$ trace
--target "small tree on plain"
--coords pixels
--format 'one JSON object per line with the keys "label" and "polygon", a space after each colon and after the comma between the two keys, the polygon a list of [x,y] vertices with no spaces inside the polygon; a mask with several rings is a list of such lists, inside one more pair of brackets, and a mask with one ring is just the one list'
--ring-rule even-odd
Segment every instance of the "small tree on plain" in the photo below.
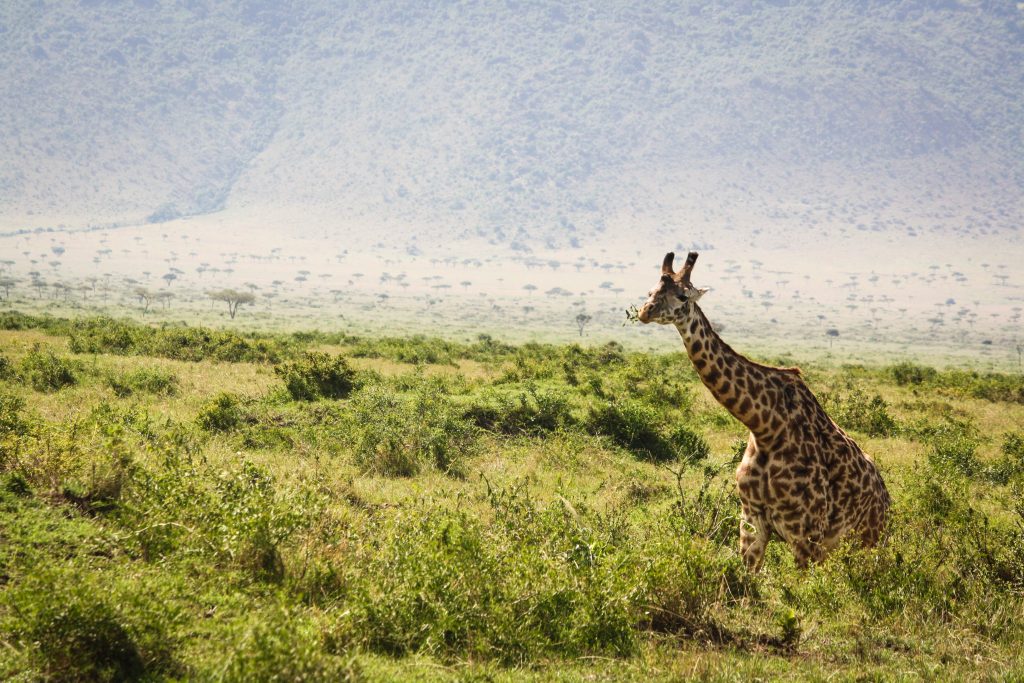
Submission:
{"label": "small tree on plain", "polygon": [[830,349],[831,349],[835,338],[839,338],[840,334],[837,328],[831,328],[826,330],[826,334],[829,338],[830,345]]}
{"label": "small tree on plain", "polygon": [[221,301],[227,304],[230,318],[234,319],[240,305],[251,304],[255,303],[255,296],[249,292],[242,292],[232,289],[214,291],[209,293],[209,297],[216,301]]}
{"label": "small tree on plain", "polygon": [[56,299],[62,295],[64,300],[66,303],[70,298],[72,288],[63,282],[57,282],[53,284],[53,298]]}
{"label": "small tree on plain", "polygon": [[160,303],[162,308],[167,309],[170,307],[170,302],[174,297],[174,293],[167,291],[160,291],[153,296]]}
{"label": "small tree on plain", "polygon": [[0,279],[0,286],[4,291],[6,300],[10,300],[10,289],[17,284],[17,279],[8,277],[4,277]]}
{"label": "small tree on plain", "polygon": [[139,299],[139,303],[143,306],[143,312],[146,313],[150,305],[152,296],[148,288],[141,286],[136,286],[133,290],[133,295]]}
{"label": "small tree on plain", "polygon": [[583,335],[584,329],[587,324],[592,321],[592,316],[585,313],[581,312],[575,318],[578,328],[580,337],[584,336]]}

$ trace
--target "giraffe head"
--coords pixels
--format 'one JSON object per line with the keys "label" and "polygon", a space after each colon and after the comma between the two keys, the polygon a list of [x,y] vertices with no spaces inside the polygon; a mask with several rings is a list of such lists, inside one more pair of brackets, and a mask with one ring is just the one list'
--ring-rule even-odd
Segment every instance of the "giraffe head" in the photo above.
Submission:
{"label": "giraffe head", "polygon": [[655,322],[661,324],[679,324],[687,322],[695,309],[695,304],[707,290],[695,288],[690,281],[690,275],[698,254],[694,252],[690,252],[682,269],[677,274],[672,268],[674,253],[670,251],[664,258],[661,277],[658,283],[649,293],[649,297],[640,310],[637,317],[643,323]]}

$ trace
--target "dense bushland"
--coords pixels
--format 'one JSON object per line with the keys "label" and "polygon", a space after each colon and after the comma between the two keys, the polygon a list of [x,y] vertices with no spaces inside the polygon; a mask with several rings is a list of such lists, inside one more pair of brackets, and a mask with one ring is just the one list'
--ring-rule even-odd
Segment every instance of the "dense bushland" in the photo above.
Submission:
{"label": "dense bushland", "polygon": [[[0,359],[0,596],[0,676],[65,680],[286,678],[312,680],[403,678],[425,661],[438,676],[544,677],[556,671],[570,679],[619,674],[684,676],[699,664],[710,677],[832,674],[887,676],[892,670],[1006,677],[1024,671],[1018,644],[1024,635],[1024,410],[1011,395],[981,398],[952,374],[923,368],[810,368],[807,377],[828,411],[876,456],[895,500],[888,538],[879,548],[843,547],[821,565],[799,572],[782,544],[772,544],[762,575],[747,575],[736,552],[739,505],[731,475],[746,432],[709,399],[682,357],[633,354],[616,347],[507,346],[485,338],[470,344],[392,339],[373,352],[370,340],[316,333],[246,340],[282,353],[271,371],[266,355],[210,365],[191,396],[180,379],[196,358],[170,360],[152,345],[74,351],[70,340],[89,324],[18,318],[17,323],[46,329],[48,341],[11,347]],[[232,380],[248,361],[261,390],[241,389]],[[465,372],[462,361],[483,363]]]}

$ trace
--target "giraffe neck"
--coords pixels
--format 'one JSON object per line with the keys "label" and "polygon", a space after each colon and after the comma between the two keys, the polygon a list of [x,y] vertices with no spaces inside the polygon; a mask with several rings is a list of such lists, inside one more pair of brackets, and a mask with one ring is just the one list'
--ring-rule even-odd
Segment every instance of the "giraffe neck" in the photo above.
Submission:
{"label": "giraffe neck", "polygon": [[767,395],[767,369],[753,363],[736,352],[721,339],[699,307],[694,303],[694,314],[688,322],[676,324],[689,357],[704,385],[709,389],[716,400],[757,437],[769,437],[773,432],[773,426],[769,424],[765,413],[759,410],[762,398]]}

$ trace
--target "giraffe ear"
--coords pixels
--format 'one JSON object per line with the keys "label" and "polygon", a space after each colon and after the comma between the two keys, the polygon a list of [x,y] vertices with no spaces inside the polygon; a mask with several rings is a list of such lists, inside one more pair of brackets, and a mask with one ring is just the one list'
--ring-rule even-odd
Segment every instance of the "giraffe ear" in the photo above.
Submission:
{"label": "giraffe ear", "polygon": [[703,295],[710,290],[707,288],[697,288],[693,289],[693,294],[689,298],[693,301],[698,301]]}

